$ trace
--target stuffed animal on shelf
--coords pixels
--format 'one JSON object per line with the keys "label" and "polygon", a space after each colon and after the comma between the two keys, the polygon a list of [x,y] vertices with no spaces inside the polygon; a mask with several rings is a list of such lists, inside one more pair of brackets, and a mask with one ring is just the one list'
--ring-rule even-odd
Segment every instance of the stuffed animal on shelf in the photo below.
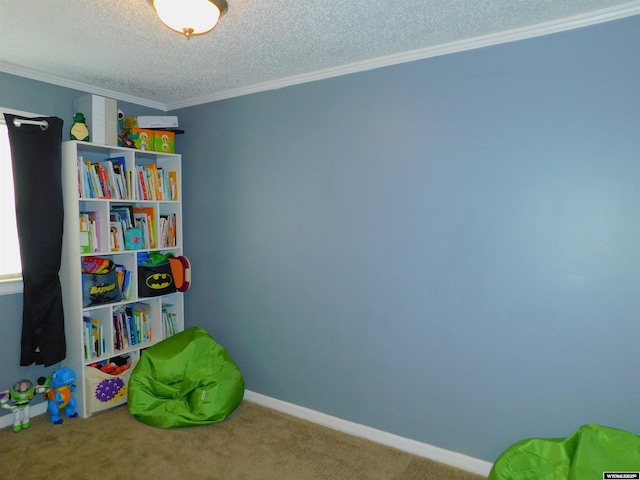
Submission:
{"label": "stuffed animal on shelf", "polygon": [[125,127],[124,116],[124,112],[118,111],[118,131],[120,132],[118,136],[118,146],[129,148],[136,148],[135,141],[139,135],[138,133],[133,134],[130,129]]}
{"label": "stuffed animal on shelf", "polygon": [[131,134],[128,129],[123,129],[118,137],[118,146],[129,148],[136,148],[134,140],[138,138],[139,134]]}
{"label": "stuffed animal on shelf", "polygon": [[63,411],[68,418],[74,418],[78,416],[76,409],[76,401],[72,394],[75,389],[75,374],[73,370],[64,367],[54,371],[51,377],[48,377],[42,382],[46,388],[45,394],[45,398],[48,402],[48,410],[50,415],[50,419],[53,424],[62,424],[63,420],[59,414]]}
{"label": "stuffed animal on shelf", "polygon": [[71,128],[70,133],[70,140],[89,141],[90,137],[90,133],[88,128],[86,124],[86,119],[83,113],[77,112],[74,116],[74,122]]}

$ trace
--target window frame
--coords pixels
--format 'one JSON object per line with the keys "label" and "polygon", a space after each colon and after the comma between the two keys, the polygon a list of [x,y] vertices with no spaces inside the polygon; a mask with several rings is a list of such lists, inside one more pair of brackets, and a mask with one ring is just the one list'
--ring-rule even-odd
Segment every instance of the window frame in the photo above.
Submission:
{"label": "window frame", "polygon": [[[23,284],[22,271],[19,276],[12,276],[8,278],[0,278],[0,296],[21,293],[23,292]],[[5,124],[4,113],[27,117],[41,117],[46,115],[44,115],[12,109],[11,109],[0,106],[0,123]]]}

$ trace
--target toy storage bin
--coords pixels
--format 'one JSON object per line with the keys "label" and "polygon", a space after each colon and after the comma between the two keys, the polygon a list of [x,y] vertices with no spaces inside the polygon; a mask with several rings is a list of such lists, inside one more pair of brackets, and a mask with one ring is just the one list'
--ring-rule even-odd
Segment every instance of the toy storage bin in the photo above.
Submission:
{"label": "toy storage bin", "polygon": [[109,375],[94,367],[85,366],[85,387],[87,402],[87,411],[89,415],[120,405],[127,403],[128,393],[128,383],[135,365],[133,363],[130,368],[117,375]]}
{"label": "toy storage bin", "polygon": [[133,136],[133,140],[136,148],[140,150],[144,150],[153,151],[155,147],[155,131],[150,129],[132,128],[129,133]]}
{"label": "toy storage bin", "polygon": [[83,297],[83,307],[87,307],[95,305],[117,302],[121,300],[121,295],[117,280],[115,267],[110,271],[104,274],[86,273],[81,273],[82,279]]}
{"label": "toy storage bin", "polygon": [[158,152],[170,153],[174,153],[175,149],[175,133],[173,132],[155,130],[154,135],[154,150]]}

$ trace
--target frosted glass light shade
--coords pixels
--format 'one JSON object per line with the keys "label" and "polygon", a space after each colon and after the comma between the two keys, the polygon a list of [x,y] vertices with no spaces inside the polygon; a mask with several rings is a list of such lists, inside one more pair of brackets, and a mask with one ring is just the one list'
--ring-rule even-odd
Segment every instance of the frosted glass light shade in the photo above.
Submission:
{"label": "frosted glass light shade", "polygon": [[161,20],[166,25],[170,28],[189,37],[193,35],[203,34],[213,29],[217,25],[219,18],[227,11],[227,5],[225,0],[152,0],[152,4]]}

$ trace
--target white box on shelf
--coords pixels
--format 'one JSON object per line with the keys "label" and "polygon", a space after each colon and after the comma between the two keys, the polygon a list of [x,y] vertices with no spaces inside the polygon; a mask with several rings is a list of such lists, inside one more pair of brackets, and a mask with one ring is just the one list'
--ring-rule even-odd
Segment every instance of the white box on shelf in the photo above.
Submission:
{"label": "white box on shelf", "polygon": [[151,129],[158,128],[178,128],[178,116],[137,116],[137,128],[147,128]]}

